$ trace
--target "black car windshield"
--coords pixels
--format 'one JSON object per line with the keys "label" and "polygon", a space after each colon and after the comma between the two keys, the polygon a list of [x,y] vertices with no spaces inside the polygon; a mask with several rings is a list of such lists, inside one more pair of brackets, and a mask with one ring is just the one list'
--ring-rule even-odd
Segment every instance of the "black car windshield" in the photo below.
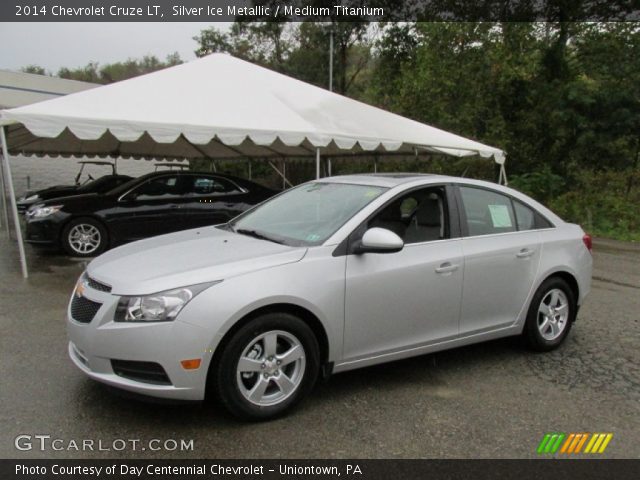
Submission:
{"label": "black car windshield", "polygon": [[97,192],[99,191],[104,187],[102,186],[113,182],[113,179],[117,176],[111,175],[107,175],[88,182],[84,184],[78,188],[78,192]]}
{"label": "black car windshield", "polygon": [[308,246],[321,244],[365,206],[386,191],[385,187],[339,183],[313,182],[291,189],[230,222],[229,227],[238,233],[249,235],[290,245],[301,245]]}

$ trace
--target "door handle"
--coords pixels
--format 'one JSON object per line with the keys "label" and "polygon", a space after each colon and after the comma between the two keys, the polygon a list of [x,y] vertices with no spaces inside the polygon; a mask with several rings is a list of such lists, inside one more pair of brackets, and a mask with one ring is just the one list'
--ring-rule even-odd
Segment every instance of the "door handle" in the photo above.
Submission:
{"label": "door handle", "polygon": [[524,248],[525,249],[521,249],[516,255],[516,257],[521,258],[527,258],[531,256],[535,253],[535,250]]}
{"label": "door handle", "polygon": [[450,262],[445,262],[435,269],[435,272],[440,274],[453,272],[459,268],[459,265],[455,264],[453,264]]}

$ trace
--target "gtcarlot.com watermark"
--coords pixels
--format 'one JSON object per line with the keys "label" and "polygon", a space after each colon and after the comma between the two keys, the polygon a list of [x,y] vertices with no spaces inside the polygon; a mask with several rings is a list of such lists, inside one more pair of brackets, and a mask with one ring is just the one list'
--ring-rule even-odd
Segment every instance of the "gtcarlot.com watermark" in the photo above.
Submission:
{"label": "gtcarlot.com watermark", "polygon": [[194,440],[178,439],[130,439],[118,438],[109,440],[99,439],[69,439],[59,438],[46,434],[20,434],[14,438],[14,446],[18,451],[77,451],[82,452],[91,451],[108,452],[131,451],[167,451],[176,452],[194,451]]}

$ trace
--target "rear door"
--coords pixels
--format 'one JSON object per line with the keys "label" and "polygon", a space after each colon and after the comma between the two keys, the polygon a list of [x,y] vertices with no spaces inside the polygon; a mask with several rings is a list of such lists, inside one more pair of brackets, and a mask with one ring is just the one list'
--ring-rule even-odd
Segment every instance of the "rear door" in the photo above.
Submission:
{"label": "rear door", "polygon": [[227,222],[248,208],[246,202],[247,192],[230,180],[216,175],[198,174],[183,174],[184,180],[184,191],[185,197],[180,211],[181,221],[190,228],[213,225]]}
{"label": "rear door", "polygon": [[[523,308],[536,278],[541,254],[541,240],[539,232],[527,228],[524,219],[518,224],[515,207],[511,197],[486,188],[460,185],[457,195],[464,238],[462,244],[465,265],[463,287],[463,298],[460,321],[460,335],[466,335],[513,325]],[[524,217],[522,210],[517,217]]]}

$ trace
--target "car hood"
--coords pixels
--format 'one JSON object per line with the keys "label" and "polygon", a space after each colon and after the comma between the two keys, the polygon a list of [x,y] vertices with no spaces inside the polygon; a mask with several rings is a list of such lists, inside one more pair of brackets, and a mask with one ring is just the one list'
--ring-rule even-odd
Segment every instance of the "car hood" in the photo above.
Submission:
{"label": "car hood", "polygon": [[174,288],[225,279],[246,273],[298,261],[304,257],[307,249],[303,247],[291,247],[234,233],[217,227],[206,227],[159,236],[131,243],[107,252],[92,261],[87,268],[88,275],[98,281],[111,286],[113,295],[144,295]]}
{"label": "car hood", "polygon": [[65,185],[59,185],[35,191],[29,191],[20,197],[25,199],[34,195],[38,195],[40,199],[45,200],[51,198],[63,196],[72,194],[78,190],[79,186]]}

